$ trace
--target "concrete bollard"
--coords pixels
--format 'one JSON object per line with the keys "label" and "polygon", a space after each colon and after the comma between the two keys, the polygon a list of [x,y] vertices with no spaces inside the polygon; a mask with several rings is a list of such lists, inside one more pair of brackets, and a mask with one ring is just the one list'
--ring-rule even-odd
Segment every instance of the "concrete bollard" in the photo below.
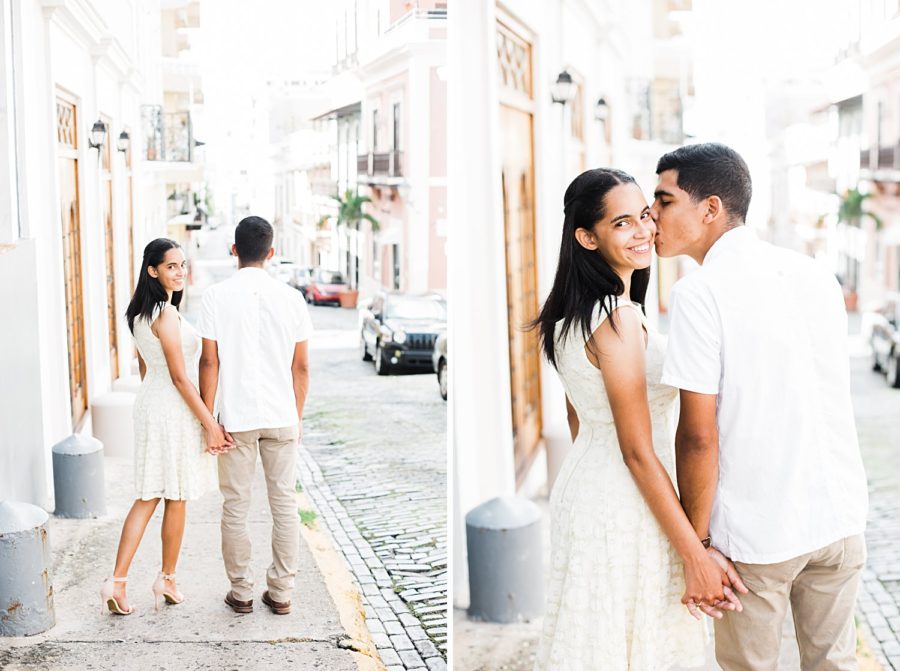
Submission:
{"label": "concrete bollard", "polygon": [[56,506],[54,513],[57,517],[72,518],[87,518],[98,517],[106,514],[103,445],[101,441],[89,436],[74,434],[53,446],[52,451],[55,498]]}
{"label": "concrete bollard", "polygon": [[55,626],[55,614],[51,571],[52,561],[49,538],[48,514],[39,507],[23,502],[0,501],[0,637],[36,635]]}
{"label": "concrete bollard", "polygon": [[93,401],[91,408],[93,428],[93,435],[103,443],[106,456],[132,456],[134,435],[133,428],[133,407],[135,398],[135,394],[113,390]]}
{"label": "concrete bollard", "polygon": [[116,392],[125,392],[135,394],[138,392],[142,382],[139,375],[125,375],[127,376],[122,376],[113,382],[112,390]]}
{"label": "concrete bollard", "polygon": [[470,603],[468,614],[473,619],[501,623],[526,621],[541,615],[544,608],[544,582],[542,573],[541,510],[535,503],[520,497],[499,497],[491,500],[470,511],[466,516]]}

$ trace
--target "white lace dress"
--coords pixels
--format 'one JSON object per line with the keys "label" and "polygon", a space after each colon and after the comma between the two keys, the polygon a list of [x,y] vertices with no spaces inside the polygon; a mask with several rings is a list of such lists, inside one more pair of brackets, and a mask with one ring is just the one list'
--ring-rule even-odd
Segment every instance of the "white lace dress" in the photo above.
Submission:
{"label": "white lace dress", "polygon": [[[557,477],[550,498],[551,530],[551,559],[548,602],[536,663],[537,670],[582,671],[662,671],[674,666],[689,667],[703,665],[707,635],[705,624],[692,618],[680,601],[684,588],[682,563],[647,505],[622,458],[601,373],[589,361],[584,351],[585,340],[578,327],[561,344],[559,324],[556,335],[556,353],[560,377],[579,419],[579,434]],[[647,385],[655,451],[674,482],[674,425],[677,408],[677,389],[660,384],[665,346],[664,336],[647,328],[647,323],[638,306],[620,299],[618,309],[636,309],[648,332],[646,361]],[[602,322],[598,303],[591,326],[592,333]]]}
{"label": "white lace dress", "polygon": [[[137,499],[147,500],[159,497],[176,500],[196,499],[209,491],[217,489],[217,458],[204,452],[206,446],[201,425],[172,382],[160,340],[151,332],[150,325],[161,312],[157,308],[150,322],[139,317],[134,322],[134,341],[146,365],[146,373],[135,400],[133,417],[135,435],[134,458],[135,493]],[[182,350],[186,371],[193,384],[198,385],[201,338],[192,325],[183,319],[174,307],[167,304],[165,309],[175,311],[180,320]]]}

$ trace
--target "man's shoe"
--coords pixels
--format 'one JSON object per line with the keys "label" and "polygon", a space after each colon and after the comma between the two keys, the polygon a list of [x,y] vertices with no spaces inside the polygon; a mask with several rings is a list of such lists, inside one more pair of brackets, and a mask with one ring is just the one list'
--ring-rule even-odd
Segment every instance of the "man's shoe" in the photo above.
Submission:
{"label": "man's shoe", "polygon": [[263,603],[269,607],[274,614],[281,615],[289,614],[291,610],[291,602],[279,602],[272,600],[268,590],[263,593],[262,598]]}
{"label": "man's shoe", "polygon": [[253,600],[242,601],[235,598],[232,591],[229,591],[226,595],[224,601],[234,612],[242,614],[251,613],[253,610]]}

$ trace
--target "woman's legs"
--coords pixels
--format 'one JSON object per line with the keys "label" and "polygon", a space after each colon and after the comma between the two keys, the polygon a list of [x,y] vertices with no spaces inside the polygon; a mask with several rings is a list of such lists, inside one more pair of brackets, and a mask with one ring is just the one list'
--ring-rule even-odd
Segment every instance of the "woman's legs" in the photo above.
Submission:
{"label": "woman's legs", "polygon": [[[156,498],[149,500],[136,500],[125,519],[122,530],[113,575],[117,577],[127,577],[129,568],[147,525],[160,499]],[[114,595],[123,609],[128,610],[126,596],[126,584],[118,581],[114,586]]]}
{"label": "woman's legs", "polygon": [[[166,499],[161,533],[162,545],[162,573],[167,574],[174,574],[179,556],[184,533],[186,513],[186,500],[172,500]],[[167,581],[167,587],[177,591],[175,580]]]}

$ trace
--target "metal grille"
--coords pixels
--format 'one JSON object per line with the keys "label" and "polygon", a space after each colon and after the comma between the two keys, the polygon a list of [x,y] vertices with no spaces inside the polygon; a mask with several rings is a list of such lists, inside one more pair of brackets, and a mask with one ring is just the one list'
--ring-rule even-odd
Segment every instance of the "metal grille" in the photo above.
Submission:
{"label": "metal grille", "polygon": [[501,23],[498,23],[497,36],[497,53],[500,72],[501,87],[532,97],[532,49],[530,44]]}
{"label": "metal grille", "polygon": [[407,334],[407,348],[413,350],[433,350],[437,336],[433,334]]}

